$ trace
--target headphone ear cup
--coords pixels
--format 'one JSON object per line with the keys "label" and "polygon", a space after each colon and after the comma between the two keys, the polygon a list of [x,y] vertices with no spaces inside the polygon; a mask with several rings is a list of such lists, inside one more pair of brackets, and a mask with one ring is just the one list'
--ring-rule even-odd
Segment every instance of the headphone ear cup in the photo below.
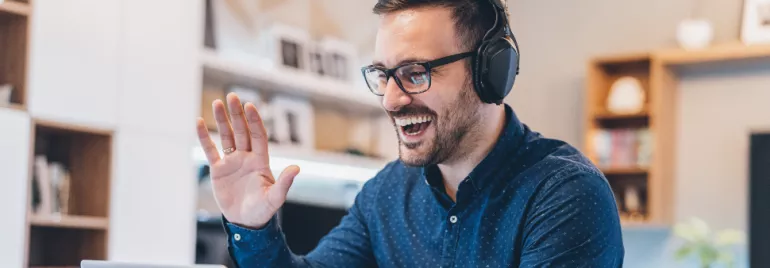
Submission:
{"label": "headphone ear cup", "polygon": [[485,56],[485,50],[487,46],[488,42],[483,42],[478,49],[473,61],[472,80],[473,78],[474,89],[477,94],[482,101],[482,102],[486,102],[485,97],[484,90],[483,71],[486,57]]}
{"label": "headphone ear cup", "polygon": [[518,63],[518,54],[511,43],[505,38],[498,38],[491,42],[486,44],[481,52],[477,77],[481,85],[480,90],[477,90],[482,100],[487,103],[492,103],[501,104],[504,98],[508,95],[511,90],[516,78]]}

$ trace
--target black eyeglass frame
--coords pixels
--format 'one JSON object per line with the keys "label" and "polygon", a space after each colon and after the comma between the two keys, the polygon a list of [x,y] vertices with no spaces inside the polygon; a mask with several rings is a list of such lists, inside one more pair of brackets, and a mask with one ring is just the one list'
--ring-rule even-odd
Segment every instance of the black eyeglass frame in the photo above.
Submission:
{"label": "black eyeglass frame", "polygon": [[[429,90],[432,83],[431,72],[433,68],[449,64],[473,55],[477,52],[471,51],[468,52],[460,53],[447,56],[437,59],[424,62],[415,62],[405,63],[388,69],[378,66],[371,65],[362,67],[361,71],[368,88],[374,94],[378,96],[384,96],[384,94],[379,94],[373,90],[366,76],[366,71],[374,69],[384,72],[386,76],[386,85],[392,76],[400,89],[400,90],[407,94],[418,94],[423,93]],[[428,86],[423,90],[415,92],[410,92],[405,89],[401,81],[395,73],[398,69],[409,65],[420,65],[424,67],[428,76]]]}

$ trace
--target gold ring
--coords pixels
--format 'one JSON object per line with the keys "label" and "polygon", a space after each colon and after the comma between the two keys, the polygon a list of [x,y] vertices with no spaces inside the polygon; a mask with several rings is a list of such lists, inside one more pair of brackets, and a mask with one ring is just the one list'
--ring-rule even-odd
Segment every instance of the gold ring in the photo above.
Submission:
{"label": "gold ring", "polygon": [[222,151],[226,154],[229,154],[235,151],[235,148],[231,147],[227,148],[226,148]]}

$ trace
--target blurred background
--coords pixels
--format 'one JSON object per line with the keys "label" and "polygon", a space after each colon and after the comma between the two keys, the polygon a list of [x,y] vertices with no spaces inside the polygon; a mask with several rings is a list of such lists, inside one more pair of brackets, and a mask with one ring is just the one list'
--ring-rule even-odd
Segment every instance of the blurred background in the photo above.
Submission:
{"label": "blurred background", "polygon": [[[270,136],[271,165],[276,173],[292,163],[302,167],[280,216],[290,246],[296,253],[305,254],[339,221],[364,182],[398,154],[396,136],[376,97],[365,87],[358,68],[371,62],[378,17],[371,14],[372,0],[0,0],[0,238],[0,267],[76,267],[83,258],[163,264],[229,263],[222,223],[209,187],[208,167],[195,137],[195,117],[202,116],[217,139],[210,103],[232,91],[259,107]],[[613,188],[623,222],[627,267],[770,267],[770,181],[770,0],[621,0],[551,1],[509,0],[512,28],[521,47],[521,73],[507,101],[526,124],[547,136],[562,139],[580,148],[603,170]]]}

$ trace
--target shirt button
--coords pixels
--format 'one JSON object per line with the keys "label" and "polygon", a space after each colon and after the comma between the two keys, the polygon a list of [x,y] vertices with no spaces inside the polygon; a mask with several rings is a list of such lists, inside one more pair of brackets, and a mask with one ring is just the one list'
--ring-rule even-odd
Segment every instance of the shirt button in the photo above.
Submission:
{"label": "shirt button", "polygon": [[237,234],[233,234],[235,235],[233,236],[236,241],[240,241],[241,237],[241,235],[236,233]]}
{"label": "shirt button", "polygon": [[453,215],[450,217],[450,222],[452,223],[456,223],[457,221],[457,217]]}

